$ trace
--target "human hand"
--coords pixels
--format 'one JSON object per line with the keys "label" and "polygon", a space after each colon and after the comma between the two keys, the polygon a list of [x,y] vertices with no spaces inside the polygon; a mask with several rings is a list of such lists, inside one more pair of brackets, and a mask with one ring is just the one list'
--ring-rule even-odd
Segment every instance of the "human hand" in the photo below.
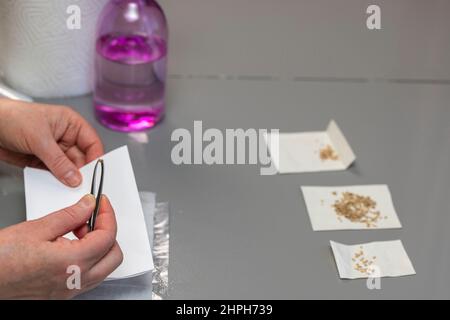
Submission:
{"label": "human hand", "polygon": [[94,129],[78,113],[67,107],[20,102],[6,99],[0,99],[0,159],[11,164],[23,167],[28,166],[49,169],[60,181],[69,186],[74,187],[80,185],[82,179],[79,168],[101,156],[104,152],[101,141]]}
{"label": "human hand", "polygon": [[[88,233],[88,228],[86,223],[95,207],[95,198],[91,195],[86,195],[77,204],[37,220],[27,222],[0,230],[0,299],[68,299],[96,287],[121,264],[123,257],[122,252],[116,240],[117,227],[114,212],[108,199],[102,195],[99,213],[94,231]],[[68,273],[68,266],[76,266],[80,268],[81,282],[81,289],[70,290],[67,285],[67,279],[72,275]],[[70,240],[61,237],[72,230],[80,240]]]}

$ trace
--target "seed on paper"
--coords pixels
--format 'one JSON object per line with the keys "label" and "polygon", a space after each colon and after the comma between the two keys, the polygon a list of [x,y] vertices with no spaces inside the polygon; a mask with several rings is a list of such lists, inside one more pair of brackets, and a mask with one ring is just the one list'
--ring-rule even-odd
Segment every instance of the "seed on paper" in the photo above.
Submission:
{"label": "seed on paper", "polygon": [[353,267],[354,269],[355,270],[363,274],[370,276],[374,271],[372,266],[374,263],[376,259],[375,255],[371,261],[367,257],[366,259],[364,251],[361,247],[360,250],[353,255],[352,262],[356,262]]}
{"label": "seed on paper", "polygon": [[320,152],[320,159],[323,161],[327,160],[331,160],[335,161],[339,159],[339,157],[331,145],[327,145],[327,146],[321,149]]}
{"label": "seed on paper", "polygon": [[[349,192],[343,192],[340,199],[335,202],[332,206],[339,218],[344,217],[352,222],[359,223],[364,223],[368,228],[372,227],[376,227],[376,223],[382,218],[380,212],[376,210],[377,203],[369,196],[364,196]],[[388,219],[385,216],[384,219]]]}

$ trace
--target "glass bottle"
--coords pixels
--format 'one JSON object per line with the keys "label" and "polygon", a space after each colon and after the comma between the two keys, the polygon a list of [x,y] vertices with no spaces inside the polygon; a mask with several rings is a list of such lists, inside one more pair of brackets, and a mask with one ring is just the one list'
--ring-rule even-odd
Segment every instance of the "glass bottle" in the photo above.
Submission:
{"label": "glass bottle", "polygon": [[165,96],[166,68],[168,44],[168,32],[166,18],[160,6],[153,0],[110,0],[101,13],[97,28],[96,45],[94,102],[97,119],[104,125],[114,130],[126,132],[142,131],[153,127],[164,117],[165,107]]}

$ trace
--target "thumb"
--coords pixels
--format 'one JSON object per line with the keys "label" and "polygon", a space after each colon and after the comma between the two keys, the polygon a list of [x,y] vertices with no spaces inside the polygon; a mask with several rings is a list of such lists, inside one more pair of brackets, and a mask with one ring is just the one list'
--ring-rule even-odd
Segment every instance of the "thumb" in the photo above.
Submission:
{"label": "thumb", "polygon": [[75,164],[71,161],[61,149],[55,141],[51,137],[50,142],[46,143],[39,143],[35,146],[36,150],[34,152],[36,156],[42,160],[42,161],[58,180],[70,187],[76,187],[80,185],[82,181],[82,177],[78,169]]}
{"label": "thumb", "polygon": [[40,236],[46,240],[53,240],[70,232],[78,228],[87,223],[95,207],[95,197],[89,194],[85,196],[77,203],[71,206],[51,214],[38,220],[39,226],[38,231],[39,229]]}

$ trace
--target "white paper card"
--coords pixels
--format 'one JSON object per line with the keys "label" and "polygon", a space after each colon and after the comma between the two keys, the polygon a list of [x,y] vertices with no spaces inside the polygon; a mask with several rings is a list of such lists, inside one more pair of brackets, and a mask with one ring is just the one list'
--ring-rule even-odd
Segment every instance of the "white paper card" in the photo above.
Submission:
{"label": "white paper card", "polygon": [[400,240],[395,241],[375,242],[365,244],[353,245],[349,246],[330,241],[331,247],[334,255],[340,278],[347,279],[392,277],[396,277],[412,275],[416,274],[415,270]]}
{"label": "white paper card", "polygon": [[[355,155],[342,132],[337,125],[335,121],[331,121],[326,131],[322,132],[288,133],[268,134],[265,136],[266,144],[271,154],[271,159],[279,174],[295,173],[346,170],[356,159]],[[330,151],[329,158],[322,158],[321,153],[329,148]],[[277,152],[273,152],[274,140],[278,140],[278,145]]]}
{"label": "white paper card", "polygon": [[[153,260],[146,225],[133,170],[127,147],[124,146],[101,157],[104,161],[105,170],[104,174],[103,193],[108,196],[115,211],[118,227],[117,240],[124,254],[123,263],[108,278],[109,280],[125,278],[135,276],[151,271],[153,267]],[[34,220],[56,211],[72,205],[78,201],[85,195],[90,193],[91,183],[94,168],[96,160],[80,169],[83,179],[82,185],[74,189],[67,187],[61,183],[48,171],[30,168],[25,168],[24,173],[27,216],[27,220]],[[68,238],[75,238],[71,233]]]}
{"label": "white paper card", "polygon": [[[343,230],[357,230],[388,229],[398,229],[402,227],[394,207],[390,191],[387,185],[367,185],[368,186],[321,187],[303,186],[301,188],[306,205],[309,217],[314,231]],[[376,217],[376,213],[379,212],[378,218],[369,226],[365,223],[351,220],[337,213],[334,207],[335,203],[341,201],[344,192],[350,192],[356,195],[360,195],[365,197],[369,196],[376,204],[375,208],[370,211],[369,217]]]}

